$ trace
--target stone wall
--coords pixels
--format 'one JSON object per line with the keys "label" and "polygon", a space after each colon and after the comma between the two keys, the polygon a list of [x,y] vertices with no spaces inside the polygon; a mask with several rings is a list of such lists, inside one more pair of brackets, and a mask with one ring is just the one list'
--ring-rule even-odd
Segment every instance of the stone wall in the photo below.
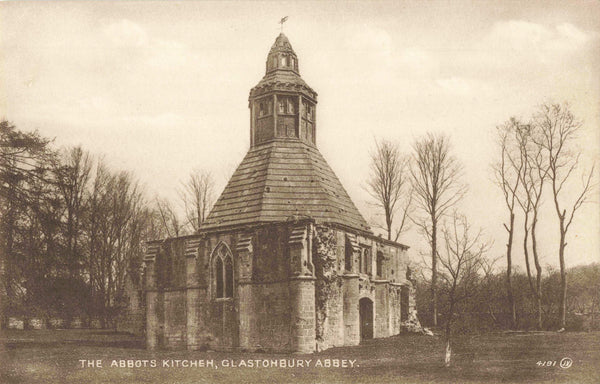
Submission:
{"label": "stone wall", "polygon": [[[290,326],[292,312],[289,280],[290,268],[288,239],[289,233],[287,226],[273,225],[256,228],[253,232],[232,231],[185,238],[172,239],[156,244],[153,255],[147,258],[146,298],[149,302],[146,314],[148,323],[147,342],[149,348],[208,349],[228,350],[234,348],[271,350],[275,351],[290,350],[292,344]],[[224,244],[231,253],[234,273],[234,288],[233,297],[216,298],[216,287],[213,266],[213,251]],[[239,239],[249,239],[245,247],[238,250]]]}
{"label": "stone wall", "polygon": [[317,226],[314,231],[312,253],[312,260],[315,272],[315,300],[316,324],[315,332],[318,351],[334,346],[343,345],[343,294],[341,289],[343,282],[339,265],[339,255],[340,251],[338,231],[326,226]]}
{"label": "stone wall", "polygon": [[143,291],[138,290],[127,293],[136,297],[127,300],[127,305],[119,315],[116,322],[116,329],[120,332],[126,332],[140,336],[144,334],[145,326],[145,306],[143,302]]}
{"label": "stone wall", "polygon": [[[360,341],[360,324],[359,301],[363,297],[371,300],[373,307],[373,337],[385,337],[400,333],[400,287],[409,284],[405,277],[408,260],[405,250],[398,246],[374,237],[364,236],[339,229],[333,229],[335,241],[335,257],[334,266],[335,284],[327,286],[326,301],[323,306],[325,316],[319,316],[319,291],[323,286],[317,273],[316,289],[317,305],[317,334],[318,350],[341,345],[357,345]],[[367,248],[372,254],[367,261],[367,268],[360,271],[361,253]],[[382,264],[378,275],[377,260],[378,251],[382,254]],[[347,251],[351,256],[351,268],[347,269],[346,260]],[[323,255],[313,255],[313,259]]]}
{"label": "stone wall", "polygon": [[291,310],[292,314],[290,324],[290,332],[291,340],[290,351],[304,353],[311,353],[315,351],[316,345],[315,316],[315,289],[314,278],[300,276],[293,278],[290,282],[290,295],[292,308]]}
{"label": "stone wall", "polygon": [[285,280],[290,276],[290,266],[288,241],[289,235],[289,227],[282,225],[270,225],[263,226],[254,231],[253,236],[254,240],[253,255],[252,281],[255,283],[262,283],[275,282]]}
{"label": "stone wall", "polygon": [[186,349],[186,339],[187,335],[186,328],[187,323],[186,318],[186,293],[184,289],[179,290],[167,291],[163,293],[164,307],[164,342],[166,347],[174,349]]}
{"label": "stone wall", "polygon": [[332,347],[343,346],[344,342],[344,291],[343,287],[344,281],[340,275],[336,280],[334,285],[331,290],[326,303],[327,307],[326,311],[327,315],[323,325],[323,338],[320,344],[318,344],[320,350]]}
{"label": "stone wall", "polygon": [[[146,302],[147,339],[149,348],[285,351],[308,353],[336,346],[359,344],[361,330],[359,304],[360,298],[368,298],[372,301],[373,314],[372,331],[374,337],[384,337],[399,333],[402,313],[400,289],[410,284],[405,277],[407,262],[406,253],[401,247],[374,237],[350,233],[342,229],[327,225],[317,226],[310,222],[292,222],[258,226],[242,230],[208,234],[170,240],[156,245],[147,260]],[[232,297],[217,297],[214,270],[214,254],[223,247],[233,260],[234,288]],[[366,248],[370,250],[372,257],[368,258],[368,268],[358,266]],[[377,251],[386,256],[378,259],[382,264],[377,273]],[[347,269],[346,255],[349,251],[353,264]]]}
{"label": "stone wall", "polygon": [[288,282],[277,282],[279,283],[251,284],[246,288],[251,292],[248,298],[249,302],[244,307],[246,311],[247,320],[249,325],[242,337],[246,339],[244,349],[253,350],[259,350],[278,351],[290,349],[290,324],[291,308]]}
{"label": "stone wall", "polygon": [[390,314],[390,319],[389,323],[390,329],[391,334],[395,334],[400,333],[401,329],[401,297],[400,293],[402,287],[394,285],[390,285],[388,289],[389,289]]}
{"label": "stone wall", "polygon": [[360,341],[359,304],[358,306],[359,298],[359,275],[345,274],[343,287],[344,297],[343,299],[344,303],[343,307],[344,331],[344,345],[358,345]]}
{"label": "stone wall", "polygon": [[390,304],[388,298],[388,283],[384,282],[379,282],[374,284],[375,291],[374,292],[374,310],[375,314],[374,321],[374,336],[375,338],[391,336],[389,324],[389,316]]}
{"label": "stone wall", "polygon": [[144,334],[145,324],[145,306],[144,293],[141,286],[141,282],[135,282],[128,273],[125,282],[125,299],[126,305],[119,315],[116,321],[116,329],[120,332],[127,332],[138,336]]}

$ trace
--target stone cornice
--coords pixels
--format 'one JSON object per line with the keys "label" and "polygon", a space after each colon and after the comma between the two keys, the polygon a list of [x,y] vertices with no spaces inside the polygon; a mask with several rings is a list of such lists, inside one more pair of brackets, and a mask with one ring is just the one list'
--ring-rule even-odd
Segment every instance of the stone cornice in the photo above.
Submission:
{"label": "stone cornice", "polygon": [[315,103],[317,99],[317,93],[307,85],[294,81],[287,81],[274,79],[276,80],[267,80],[259,84],[250,90],[249,100],[265,95],[270,92],[301,92]]}

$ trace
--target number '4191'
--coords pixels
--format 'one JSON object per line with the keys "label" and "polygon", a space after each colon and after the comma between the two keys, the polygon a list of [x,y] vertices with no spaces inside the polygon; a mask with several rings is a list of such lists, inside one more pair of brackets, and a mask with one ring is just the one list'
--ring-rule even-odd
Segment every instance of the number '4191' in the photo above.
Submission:
{"label": "number '4191'", "polygon": [[557,365],[557,361],[537,361],[536,365],[542,367],[553,367]]}

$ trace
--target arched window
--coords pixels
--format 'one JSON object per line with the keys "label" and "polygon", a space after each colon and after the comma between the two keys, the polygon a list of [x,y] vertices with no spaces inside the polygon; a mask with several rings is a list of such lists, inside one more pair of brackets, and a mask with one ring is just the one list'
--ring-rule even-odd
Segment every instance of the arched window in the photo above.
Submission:
{"label": "arched window", "polygon": [[377,265],[376,267],[377,277],[383,278],[383,264],[384,260],[383,253],[380,251],[378,251],[377,254],[377,259],[376,261]]}
{"label": "arched window", "polygon": [[233,297],[234,284],[233,267],[232,257],[228,247],[221,243],[213,253],[213,258],[215,285],[215,298],[229,298]]}
{"label": "arched window", "polygon": [[352,244],[348,241],[346,241],[345,250],[345,270],[349,272],[352,272],[352,263],[353,251]]}
{"label": "arched window", "polygon": [[216,297],[219,298],[224,297],[223,294],[223,282],[224,284],[223,263],[221,257],[217,257],[215,264],[216,287]]}
{"label": "arched window", "polygon": [[228,257],[225,262],[225,297],[233,297],[233,267],[232,262],[230,257]]}
{"label": "arched window", "polygon": [[360,261],[359,268],[359,272],[362,273],[371,275],[372,271],[371,266],[371,256],[370,249],[366,246],[361,246]]}

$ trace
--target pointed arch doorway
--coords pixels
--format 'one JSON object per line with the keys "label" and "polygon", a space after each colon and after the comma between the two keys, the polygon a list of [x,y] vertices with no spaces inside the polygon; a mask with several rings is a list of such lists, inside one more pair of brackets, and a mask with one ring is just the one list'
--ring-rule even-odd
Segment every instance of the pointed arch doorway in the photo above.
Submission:
{"label": "pointed arch doorway", "polygon": [[368,298],[363,298],[359,300],[360,333],[361,340],[373,339],[373,302]]}

